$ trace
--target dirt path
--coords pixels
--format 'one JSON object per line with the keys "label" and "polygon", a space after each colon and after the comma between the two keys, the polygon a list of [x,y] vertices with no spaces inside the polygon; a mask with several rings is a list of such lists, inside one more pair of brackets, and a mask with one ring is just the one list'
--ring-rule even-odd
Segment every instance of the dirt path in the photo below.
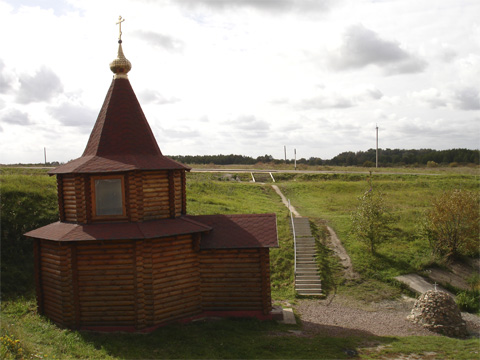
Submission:
{"label": "dirt path", "polygon": [[275,191],[281,198],[283,204],[292,212],[295,217],[301,217],[301,216],[294,207],[290,204],[290,208],[289,206],[289,202],[278,187],[277,185],[271,185],[272,187]]}
{"label": "dirt path", "polygon": [[[300,336],[322,335],[335,337],[356,336],[407,336],[411,335],[420,336],[439,336],[439,335],[410,322],[406,318],[410,313],[415,299],[404,297],[398,300],[388,300],[378,303],[372,303],[368,304],[342,296],[337,295],[333,299],[315,300],[299,300],[294,307],[300,316],[303,326]],[[344,275],[346,279],[357,279],[360,275],[354,271],[351,260],[340,240],[332,228],[327,225],[330,247],[338,257],[344,269]],[[468,330],[471,336],[480,337],[480,317],[474,314],[462,313],[462,317],[466,321]],[[288,208],[288,201],[276,185],[271,186],[281,198],[284,205]],[[290,209],[295,217],[302,217],[291,204]],[[480,264],[476,263],[477,269]]]}
{"label": "dirt path", "polygon": [[[328,226],[326,226],[329,233],[330,247],[334,252],[339,259],[343,267],[344,271],[344,275],[347,280],[356,279],[360,276],[357,273],[353,271],[353,268],[351,260],[348,254],[342,244],[340,240],[332,228]],[[277,185],[271,185],[275,191],[281,198],[284,205],[288,208],[289,206],[288,200],[286,198],[278,187]],[[290,203],[290,209],[295,217],[302,217]]]}
{"label": "dirt path", "polygon": [[328,226],[326,226],[329,233],[330,246],[329,247],[333,250],[335,254],[339,259],[343,267],[344,271],[344,275],[345,279],[349,280],[356,279],[360,277],[358,273],[353,270],[353,266],[350,258],[348,254],[342,244],[340,240],[332,228]]}

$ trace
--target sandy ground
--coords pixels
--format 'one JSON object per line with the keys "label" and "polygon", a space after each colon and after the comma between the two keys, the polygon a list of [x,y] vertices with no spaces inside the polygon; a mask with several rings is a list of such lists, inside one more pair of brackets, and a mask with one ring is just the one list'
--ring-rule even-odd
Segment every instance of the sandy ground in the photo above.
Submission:
{"label": "sandy ground", "polygon": [[[406,319],[412,308],[415,300],[405,297],[399,300],[386,301],[378,303],[367,304],[351,299],[337,297],[331,302],[327,300],[300,300],[294,307],[301,318],[303,329],[302,333],[307,336],[316,335],[322,335],[335,337],[358,336],[439,336],[435,333],[425,329],[420,325],[414,324]],[[462,317],[466,322],[468,330],[471,336],[480,337],[480,317],[472,314],[462,313]]]}

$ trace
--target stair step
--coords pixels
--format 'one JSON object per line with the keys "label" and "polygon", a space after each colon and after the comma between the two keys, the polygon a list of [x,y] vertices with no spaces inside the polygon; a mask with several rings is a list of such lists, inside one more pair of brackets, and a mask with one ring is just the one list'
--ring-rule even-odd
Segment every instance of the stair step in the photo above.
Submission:
{"label": "stair step", "polygon": [[296,278],[298,279],[295,280],[295,284],[300,285],[313,285],[318,284],[322,281],[319,278],[317,279],[304,280]]}
{"label": "stair step", "polygon": [[297,270],[303,268],[317,268],[317,266],[316,262],[304,262],[298,263],[297,261]]}
{"label": "stair step", "polygon": [[295,286],[295,290],[300,291],[313,291],[320,292],[322,291],[321,286],[317,284],[318,285],[313,286],[297,285]]}
{"label": "stair step", "polygon": [[311,275],[297,275],[296,280],[297,281],[321,281],[320,276],[318,275],[313,274]]}
{"label": "stair step", "polygon": [[298,275],[303,276],[318,276],[318,271],[316,270],[297,270],[297,277]]}
{"label": "stair step", "polygon": [[317,290],[312,291],[308,290],[301,290],[296,292],[300,295],[309,296],[324,296],[324,294],[320,291],[315,291]]}

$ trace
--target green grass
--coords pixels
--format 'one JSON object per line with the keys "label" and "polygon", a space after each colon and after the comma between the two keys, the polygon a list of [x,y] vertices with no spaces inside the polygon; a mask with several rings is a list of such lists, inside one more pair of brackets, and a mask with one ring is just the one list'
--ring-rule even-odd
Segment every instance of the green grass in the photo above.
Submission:
{"label": "green grass", "polygon": [[[186,324],[173,324],[162,327],[149,334],[105,333],[98,333],[68,330],[59,328],[43,317],[36,314],[34,300],[18,299],[2,303],[2,312],[0,316],[2,321],[1,336],[7,335],[14,340],[18,340],[24,359],[268,359],[351,359],[346,350],[355,351],[360,359],[397,358],[401,355],[434,353],[436,359],[477,359],[480,343],[479,339],[460,340],[443,337],[380,337],[372,336],[339,338],[316,336],[311,337],[295,336],[289,330],[302,330],[298,325],[282,325],[270,320],[262,322],[252,319],[226,319],[207,321],[202,320]],[[5,353],[3,358],[16,359],[11,353]]]}
{"label": "green grass", "polygon": [[[479,191],[478,177],[464,174],[458,175],[454,174],[433,176],[419,175],[375,175],[372,179],[374,188],[382,191],[387,204],[391,209],[395,220],[390,240],[378,246],[376,255],[370,254],[364,243],[357,242],[350,233],[351,214],[357,207],[359,197],[370,188],[368,181],[370,175],[352,174],[307,174],[298,176],[278,184],[282,191],[301,215],[306,216],[316,223],[324,218],[336,232],[350,255],[355,270],[362,274],[366,287],[374,289],[379,286],[379,282],[385,284],[394,284],[398,291],[390,291],[378,290],[388,296],[401,293],[398,285],[391,280],[395,276],[412,272],[417,272],[436,262],[426,240],[418,236],[419,221],[425,210],[429,208],[433,198],[447,190],[457,188]],[[356,283],[352,293],[360,287]],[[367,293],[359,290],[358,295]]]}
{"label": "green grass", "polygon": [[[33,291],[31,258],[27,240],[15,238],[14,243],[24,252],[11,254],[17,273],[9,266],[5,271],[2,258],[2,290],[9,290],[2,300],[1,317],[1,335],[17,341],[25,359],[90,359],[229,358],[270,358],[339,359],[350,358],[345,350],[355,350],[361,359],[392,358],[412,354],[437,358],[478,359],[479,339],[462,340],[443,337],[376,337],[372,336],[339,338],[294,336],[288,330],[301,330],[300,326],[288,326],[270,322],[228,319],[168,325],[148,334],[103,334],[62,329],[37,314]],[[339,280],[340,270],[330,251],[322,245],[320,239],[324,238],[323,218],[335,229],[351,255],[356,269],[362,272],[363,279],[341,285],[337,292],[346,295],[353,295],[366,301],[376,301],[397,296],[401,290],[388,280],[396,274],[421,269],[433,261],[428,255],[429,251],[425,243],[415,235],[416,221],[429,204],[432,197],[447,189],[458,187],[478,191],[478,178],[470,175],[450,173],[436,176],[418,175],[374,175],[374,185],[382,188],[398,219],[392,244],[379,247],[379,257],[370,259],[362,246],[351,239],[348,232],[351,211],[355,209],[357,199],[368,187],[366,173],[343,174],[288,174],[277,176],[278,184],[300,213],[314,221],[326,266],[322,270],[332,282]],[[264,185],[248,183],[249,175],[238,175],[243,182],[229,181],[230,177],[223,174],[188,173],[187,178],[187,212],[194,215],[228,213],[276,213],[280,248],[271,250],[272,297],[277,301],[284,300],[294,301],[293,278],[293,246],[287,210],[269,184]],[[56,220],[56,202],[55,179],[47,176],[45,170],[0,168],[2,191],[2,234],[16,234],[40,226],[32,220],[37,219],[48,223]],[[14,360],[15,354],[7,351],[2,341],[1,357]],[[4,238],[2,238],[2,257],[4,254]],[[8,216],[4,218],[4,211],[8,210]]]}

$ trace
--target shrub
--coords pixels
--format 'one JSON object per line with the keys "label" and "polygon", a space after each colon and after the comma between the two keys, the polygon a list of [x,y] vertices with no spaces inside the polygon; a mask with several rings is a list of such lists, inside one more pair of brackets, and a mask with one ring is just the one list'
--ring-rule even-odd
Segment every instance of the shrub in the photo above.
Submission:
{"label": "shrub", "polygon": [[461,310],[473,313],[478,313],[480,310],[480,291],[476,290],[477,291],[463,291],[457,294],[456,301],[458,305]]}
{"label": "shrub", "polygon": [[375,253],[376,246],[387,239],[388,239],[391,234],[390,224],[392,223],[393,219],[388,208],[386,207],[382,193],[371,188],[362,196],[358,198],[360,203],[352,215],[352,229],[351,231],[355,238],[366,243],[371,253]]}
{"label": "shrub", "polygon": [[33,243],[31,239],[27,239],[22,235],[26,232],[58,220],[58,209],[55,180],[46,176],[4,175],[2,179],[2,200],[0,206],[1,222],[1,289],[2,295],[11,294],[22,294],[31,290],[33,283]]}
{"label": "shrub", "polygon": [[435,254],[451,258],[461,255],[475,255],[479,253],[480,238],[480,219],[479,198],[478,194],[470,191],[460,190],[455,190],[444,193],[433,201],[433,207],[427,211],[421,228],[422,236],[428,240],[432,249]]}

